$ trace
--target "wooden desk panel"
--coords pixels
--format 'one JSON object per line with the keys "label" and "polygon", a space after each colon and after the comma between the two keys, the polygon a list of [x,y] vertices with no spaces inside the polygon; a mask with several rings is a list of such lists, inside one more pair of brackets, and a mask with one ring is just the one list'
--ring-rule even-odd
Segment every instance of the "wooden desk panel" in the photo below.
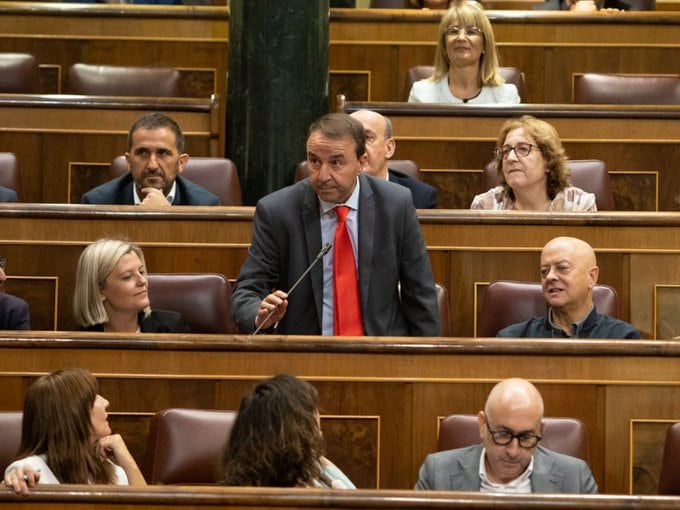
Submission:
{"label": "wooden desk panel", "polygon": [[[373,448],[356,449],[349,435],[334,437],[331,457],[344,470],[355,474],[355,482],[361,487],[370,487],[370,472],[378,473],[380,488],[412,488],[422,459],[435,448],[438,420],[450,413],[477,413],[494,383],[503,378],[517,376],[533,380],[545,398],[547,416],[574,416],[583,420],[588,428],[592,468],[602,493],[648,493],[650,485],[629,477],[632,468],[649,473],[652,480],[658,476],[665,426],[680,417],[680,346],[675,342],[654,341],[459,339],[366,338],[359,341],[314,337],[272,337],[165,335],[130,336],[103,334],[29,332],[22,334],[0,334],[0,410],[20,409],[27,387],[35,376],[66,366],[88,367],[98,378],[102,394],[110,401],[113,422],[137,445],[143,445],[146,432],[139,419],[166,407],[235,409],[241,397],[256,380],[284,371],[312,381],[319,390],[325,428],[343,420],[346,426],[371,431]],[[657,456],[635,456],[640,451],[657,451]],[[369,472],[355,471],[357,466],[369,466]],[[378,428],[366,428],[372,421]]]}
{"label": "wooden desk panel", "polygon": [[399,509],[409,510],[447,508],[471,510],[491,510],[517,508],[533,510],[609,510],[625,508],[631,510],[663,510],[677,507],[680,502],[678,497],[586,496],[552,495],[499,495],[454,492],[378,491],[359,490],[361,491],[250,488],[222,487],[180,487],[166,486],[144,487],[99,486],[95,488],[68,486],[46,486],[38,488],[25,498],[18,498],[7,488],[0,489],[0,501],[4,508],[22,510],[28,505],[53,510],[68,510],[137,508],[142,507],[149,510],[160,510],[178,507],[189,510],[197,510],[214,507],[249,510],[253,508],[268,509],[302,508],[346,510],[360,508],[370,509],[374,508]]}
{"label": "wooden desk panel", "polygon": [[[634,324],[646,338],[670,338],[680,334],[680,320],[674,311],[680,306],[680,277],[677,269],[680,265],[680,216],[676,213],[535,213],[450,210],[420,210],[419,216],[436,280],[449,289],[452,336],[473,336],[484,290],[488,282],[498,279],[537,281],[540,250],[547,241],[559,235],[568,235],[587,240],[596,250],[601,271],[599,281],[613,286],[618,294],[620,317]],[[235,279],[246,257],[251,238],[253,207],[174,207],[171,212],[142,211],[131,206],[113,206],[0,204],[0,231],[7,233],[0,242],[0,251],[8,260],[8,292],[14,292],[32,301],[36,295],[53,294],[53,309],[47,310],[43,299],[35,305],[45,314],[39,322],[60,329],[72,329],[71,304],[76,263],[83,247],[101,237],[125,237],[143,246],[150,272],[218,272]]]}
{"label": "wooden desk panel", "polygon": [[[492,23],[502,65],[516,67],[525,72],[527,89],[526,103],[572,103],[572,74],[588,72],[641,73],[676,73],[680,66],[680,42],[677,35],[680,18],[679,12],[642,12],[578,14],[569,12],[488,10],[488,15]],[[346,9],[333,12],[330,28],[330,65],[332,69],[365,70],[372,72],[370,101],[405,101],[403,90],[408,70],[413,66],[433,63],[437,37],[437,28],[443,11],[372,9]]]}
{"label": "wooden desk panel", "polygon": [[680,208],[676,190],[680,189],[680,177],[678,162],[680,158],[680,106],[661,107],[550,105],[521,105],[506,107],[483,106],[421,105],[398,103],[371,103],[353,102],[345,104],[344,111],[350,113],[362,108],[373,109],[391,118],[397,144],[395,159],[414,159],[420,164],[422,179],[439,188],[439,205],[443,208],[469,208],[475,194],[480,193],[481,169],[491,160],[501,126],[509,118],[527,114],[543,119],[555,127],[570,159],[600,159],[604,161],[612,179],[615,202],[618,209],[641,211],[647,210],[676,211]]}
{"label": "wooden desk panel", "polygon": [[[74,185],[87,190],[106,180],[106,167],[114,158],[127,150],[127,134],[131,125],[139,116],[150,111],[160,111],[174,118],[180,125],[186,137],[187,152],[195,156],[218,156],[218,103],[209,99],[139,98],[121,98],[65,95],[23,96],[3,95],[0,99],[0,150],[16,153],[20,167],[25,200],[29,202],[68,203]],[[98,172],[79,173],[77,169],[80,163],[103,163]]]}

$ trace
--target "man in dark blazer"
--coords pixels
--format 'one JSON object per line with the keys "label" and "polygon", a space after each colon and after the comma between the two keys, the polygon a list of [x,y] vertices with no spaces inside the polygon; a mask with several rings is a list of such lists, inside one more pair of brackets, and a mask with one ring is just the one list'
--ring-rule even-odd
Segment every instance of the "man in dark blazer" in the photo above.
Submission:
{"label": "man in dark blazer", "polygon": [[[17,297],[4,293],[4,286],[7,279],[3,265],[0,265],[0,330],[30,330],[30,317],[28,304],[23,300]],[[2,261],[6,260],[3,257]]]}
{"label": "man in dark blazer", "polygon": [[348,224],[357,266],[363,333],[368,335],[419,336],[437,336],[439,332],[438,310],[432,270],[410,193],[404,188],[360,172],[366,161],[364,129],[358,121],[345,114],[328,114],[311,125],[307,142],[308,178],[273,193],[258,201],[253,223],[253,237],[247,259],[241,269],[232,298],[232,310],[240,331],[252,332],[258,327],[266,331],[272,329],[281,334],[333,334],[333,255],[332,250],[316,264],[289,296],[288,290],[318,256],[323,246],[332,242],[336,221],[335,205],[349,205]]}
{"label": "man in dark blazer", "polygon": [[484,410],[478,413],[478,422],[482,444],[429,454],[420,469],[419,478],[415,488],[419,490],[450,490],[504,493],[568,493],[572,494],[597,493],[597,485],[588,466],[583,460],[551,451],[538,445],[543,431],[543,403],[540,393],[531,383],[522,379],[506,379],[495,386],[489,395]]}
{"label": "man in dark blazer", "polygon": [[368,159],[362,170],[379,179],[388,180],[409,188],[411,192],[414,206],[418,209],[433,208],[437,207],[437,189],[410,176],[389,168],[389,160],[394,154],[396,147],[396,143],[392,135],[392,127],[390,119],[378,113],[368,110],[358,110],[350,115],[362,123],[366,133],[366,148]]}
{"label": "man in dark blazer", "polygon": [[18,200],[17,194],[14,190],[4,187],[0,186],[0,202],[17,202]]}
{"label": "man in dark blazer", "polygon": [[161,113],[151,113],[138,118],[130,129],[128,135],[128,150],[125,154],[130,172],[95,188],[82,196],[81,202],[87,204],[139,205],[154,207],[164,207],[172,205],[220,205],[220,201],[214,194],[181,176],[189,157],[184,151],[185,139],[179,125],[171,118]]}

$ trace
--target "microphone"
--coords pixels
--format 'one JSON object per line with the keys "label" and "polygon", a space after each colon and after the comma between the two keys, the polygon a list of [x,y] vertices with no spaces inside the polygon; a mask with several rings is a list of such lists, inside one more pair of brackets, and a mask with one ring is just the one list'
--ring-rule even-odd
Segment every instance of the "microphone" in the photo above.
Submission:
{"label": "microphone", "polygon": [[[327,243],[320,251],[315,258],[307,268],[302,274],[288,290],[287,295],[289,296],[316,264],[320,260],[329,252],[332,246],[332,243]],[[275,307],[265,318],[256,329],[249,337],[256,335],[260,331],[262,327],[272,316],[278,307]]]}

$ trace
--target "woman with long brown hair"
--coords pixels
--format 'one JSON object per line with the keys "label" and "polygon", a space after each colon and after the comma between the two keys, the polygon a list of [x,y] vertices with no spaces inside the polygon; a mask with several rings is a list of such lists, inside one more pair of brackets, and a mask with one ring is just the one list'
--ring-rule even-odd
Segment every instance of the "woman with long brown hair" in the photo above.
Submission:
{"label": "woman with long brown hair", "polygon": [[40,378],[31,385],[25,398],[21,441],[17,458],[5,471],[4,483],[19,493],[27,494],[29,488],[39,484],[95,484],[146,485],[144,478],[121,436],[111,432],[106,413],[109,402],[98,393],[98,384],[94,376],[87,370],[76,368],[58,370]]}

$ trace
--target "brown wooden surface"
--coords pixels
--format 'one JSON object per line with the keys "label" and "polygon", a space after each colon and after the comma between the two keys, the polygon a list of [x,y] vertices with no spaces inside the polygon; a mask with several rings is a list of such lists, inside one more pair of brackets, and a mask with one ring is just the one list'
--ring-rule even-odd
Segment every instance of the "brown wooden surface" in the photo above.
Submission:
{"label": "brown wooden surface", "polygon": [[[382,338],[343,339],[315,337],[263,337],[192,335],[127,335],[31,332],[22,334],[4,333],[0,337],[0,410],[20,410],[26,390],[36,376],[62,367],[77,366],[89,368],[100,381],[100,391],[111,403],[109,410],[113,427],[124,434],[133,453],[141,462],[150,413],[169,407],[190,407],[212,409],[236,409],[241,398],[256,381],[275,373],[288,372],[309,380],[319,389],[323,429],[329,444],[329,455],[361,488],[412,488],[424,457],[435,449],[438,419],[450,413],[477,413],[495,381],[510,376],[526,377],[536,383],[546,402],[545,416],[570,416],[582,419],[589,431],[591,466],[602,493],[628,493],[638,480],[630,478],[636,450],[643,447],[662,448],[663,436],[642,440],[630,431],[633,420],[664,424],[680,418],[680,346],[677,342],[584,340],[440,339]],[[658,477],[659,463],[639,461],[651,474]],[[356,436],[346,432],[364,430],[363,448],[357,448]],[[344,436],[336,427],[344,421]],[[365,427],[374,422],[378,428]]]}
{"label": "brown wooden surface", "polygon": [[422,179],[438,188],[440,208],[469,208],[475,194],[485,191],[480,188],[482,168],[493,159],[493,152],[501,126],[509,118],[527,114],[543,119],[555,127],[570,159],[603,159],[610,175],[617,209],[628,211],[680,211],[680,143],[680,106],[657,106],[593,105],[519,105],[506,107],[347,102],[344,109],[349,113],[361,108],[370,108],[391,118],[396,141],[395,159],[413,159],[419,163]]}
{"label": "brown wooden surface", "polygon": [[[620,317],[634,324],[646,338],[655,338],[659,329],[665,338],[680,335],[680,324],[672,310],[674,288],[679,286],[680,216],[676,213],[535,213],[452,210],[420,210],[419,217],[436,279],[449,290],[452,336],[473,336],[486,283],[498,279],[538,281],[539,252],[547,241],[558,235],[569,235],[583,239],[595,248],[600,268],[599,282],[611,285],[618,293]],[[3,233],[0,249],[8,261],[7,291],[25,297],[35,309],[33,315],[50,329],[72,329],[71,303],[77,259],[86,245],[101,237],[125,237],[143,246],[149,272],[218,272],[234,279],[246,257],[251,238],[253,207],[174,207],[170,212],[141,210],[132,206],[115,206],[0,204],[0,229]],[[659,287],[668,288],[672,295],[662,300],[658,293]]]}
{"label": "brown wooden surface", "polygon": [[79,202],[81,194],[108,179],[108,166],[112,160],[127,151],[127,133],[133,122],[140,116],[150,111],[160,111],[174,118],[180,125],[186,137],[186,150],[191,156],[218,156],[218,122],[220,114],[217,102],[208,99],[168,98],[139,98],[54,95],[35,96],[0,95],[0,150],[16,153],[20,168],[25,200],[29,202],[66,203],[70,201]]}
{"label": "brown wooden surface", "polygon": [[[54,4],[44,3],[2,2],[0,6],[0,37],[4,51],[26,51],[34,54],[43,68],[45,78],[60,86],[68,67],[76,62],[122,65],[164,65],[176,67],[185,73],[213,73],[215,93],[219,95],[221,110],[225,111],[228,62],[228,9],[223,6],[166,6],[77,4],[65,10]],[[580,14],[568,12],[500,10],[488,10],[493,26],[503,65],[517,67],[525,72],[529,103],[571,103],[571,77],[573,73],[593,72],[676,73],[680,66],[679,42],[677,36],[680,12],[641,12]],[[341,82],[345,92],[352,100],[401,101],[407,71],[411,66],[433,63],[438,21],[444,11],[409,9],[331,9],[329,66],[332,72],[354,72],[360,85]],[[658,10],[673,9],[677,4],[659,0]],[[353,96],[349,93],[363,94],[367,76],[370,84],[367,97]],[[220,124],[220,134],[224,133],[224,123]]]}
{"label": "brown wooden surface", "polygon": [[0,501],[6,509],[25,509],[27,505],[54,510],[75,510],[83,508],[107,509],[136,508],[142,507],[150,510],[170,508],[198,509],[213,507],[250,509],[254,507],[273,510],[278,508],[343,509],[367,508],[420,509],[451,508],[481,510],[505,509],[568,510],[584,510],[643,509],[658,510],[676,508],[680,501],[678,497],[584,496],[544,495],[496,495],[454,492],[365,490],[358,491],[217,487],[175,487],[169,486],[140,488],[103,486],[89,487],[65,485],[41,487],[25,498],[18,497],[5,488],[0,489]]}
{"label": "brown wooden surface", "polygon": [[[530,11],[488,10],[488,15],[492,23],[502,65],[516,67],[524,72],[527,92],[526,103],[572,103],[572,74],[588,72],[643,73],[677,73],[680,68],[680,42],[677,35],[680,24],[680,12],[600,12],[589,14],[555,11]],[[438,23],[443,10],[346,9],[333,12],[330,28],[330,68],[336,70],[367,70],[371,72],[371,87],[369,101],[403,101],[405,80],[409,69],[417,65],[433,65]],[[349,100],[361,100],[348,95]]]}

